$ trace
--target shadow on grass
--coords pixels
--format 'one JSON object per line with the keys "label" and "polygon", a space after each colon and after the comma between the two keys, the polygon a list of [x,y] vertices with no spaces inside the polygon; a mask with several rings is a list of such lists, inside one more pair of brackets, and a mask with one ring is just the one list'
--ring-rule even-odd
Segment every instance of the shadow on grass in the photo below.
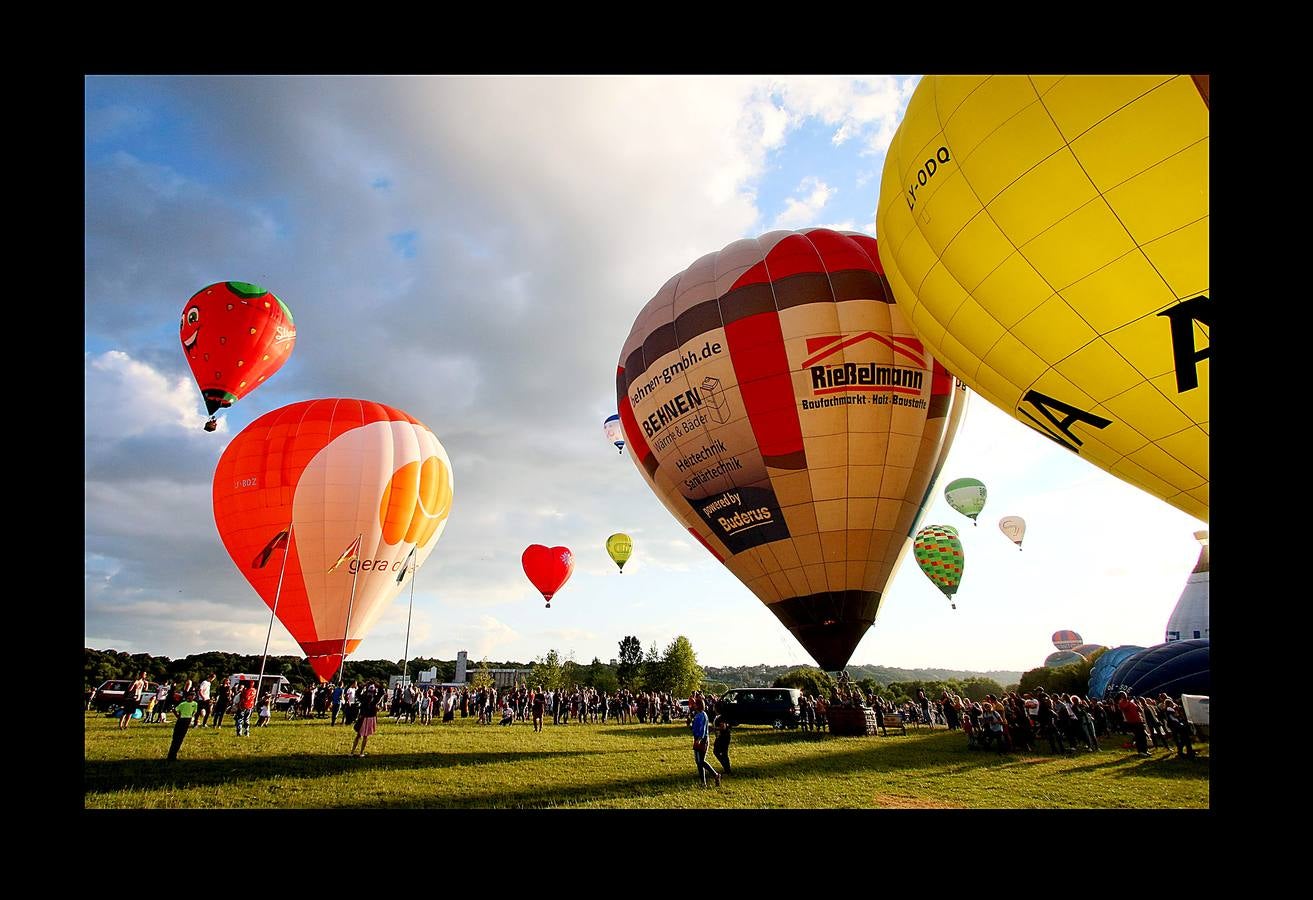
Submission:
{"label": "shadow on grass", "polygon": [[362,759],[342,754],[295,754],[220,760],[183,758],[171,763],[164,759],[88,760],[84,762],[84,792],[93,792],[223,785],[264,779],[330,777],[364,769],[438,769],[469,765],[512,763],[532,760],[604,754],[602,750],[573,750],[552,752],[402,753],[370,753]]}
{"label": "shadow on grass", "polygon": [[1173,753],[1154,754],[1151,758],[1141,758],[1132,754],[1127,756],[1123,750],[1108,751],[1117,754],[1113,759],[1072,767],[1067,770],[1072,772],[1093,771],[1119,767],[1123,770],[1115,774],[1119,777],[1149,776],[1177,780],[1210,780],[1210,766],[1208,757],[1183,758]]}

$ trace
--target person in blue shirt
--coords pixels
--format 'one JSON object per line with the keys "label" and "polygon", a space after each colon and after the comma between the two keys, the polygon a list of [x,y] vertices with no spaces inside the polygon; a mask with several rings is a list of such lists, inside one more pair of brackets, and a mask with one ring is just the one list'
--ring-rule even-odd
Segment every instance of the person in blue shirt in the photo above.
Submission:
{"label": "person in blue shirt", "polygon": [[331,717],[330,726],[335,725],[338,716],[341,709],[343,697],[343,688],[341,684],[338,684],[333,687],[331,698]]}
{"label": "person in blue shirt", "polygon": [[696,711],[692,719],[693,745],[694,757],[703,787],[707,787],[707,775],[708,771],[714,778],[716,786],[721,786],[721,775],[705,759],[708,748],[708,719],[701,696],[694,699]]}

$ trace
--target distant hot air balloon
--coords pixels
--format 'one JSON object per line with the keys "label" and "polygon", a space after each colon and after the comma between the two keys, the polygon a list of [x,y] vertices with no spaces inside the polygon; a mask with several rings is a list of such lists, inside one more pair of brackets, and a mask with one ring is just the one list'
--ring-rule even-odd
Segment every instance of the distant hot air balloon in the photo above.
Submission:
{"label": "distant hot air balloon", "polygon": [[295,344],[296,332],[290,310],[281,300],[258,285],[240,282],[220,282],[199,290],[184,306],[180,324],[180,338],[184,352],[211,416],[204,426],[206,431],[214,431],[217,426],[214,414],[254,390],[280,369],[289,357]]}
{"label": "distant hot air balloon", "polygon": [[400,410],[379,403],[350,399],[318,399],[291,404],[261,416],[240,432],[224,450],[213,478],[213,501],[216,526],[229,555],[260,596],[272,607],[278,595],[277,617],[303,649],[320,679],[329,680],[341,665],[344,637],[347,653],[352,653],[401,588],[410,551],[415,550],[414,566],[423,565],[445,528],[453,496],[452,465],[440,441],[427,426]]}
{"label": "distant hot air balloon", "polygon": [[961,416],[965,395],[944,368],[925,352],[885,289],[875,239],[816,228],[803,232],[776,231],[705,256],[669,280],[640,312],[621,352],[617,374],[617,402],[630,454],[643,477],[673,516],[771,610],[823,669],[841,670],[875,618],[885,589],[923,513]]}
{"label": "distant hot air balloon", "polygon": [[917,86],[887,153],[876,216],[882,257],[894,295],[927,350],[990,402],[1082,458],[1207,522],[1209,511],[1210,232],[1208,76],[1051,75],[925,76]]}
{"label": "distant hot air balloon", "polygon": [[616,533],[607,538],[606,547],[609,555],[618,566],[622,575],[624,563],[630,558],[632,552],[632,540],[629,535],[622,533]]}
{"label": "distant hot air balloon", "polygon": [[574,561],[571,551],[563,546],[549,548],[542,545],[535,544],[529,546],[522,555],[522,564],[525,572],[531,582],[542,594],[547,602],[545,607],[550,608],[550,601],[573,573]]}
{"label": "distant hot air balloon", "polygon": [[1070,650],[1058,650],[1046,657],[1044,663],[1044,667],[1049,668],[1054,668],[1081,663],[1085,660],[1083,656]]}
{"label": "distant hot air balloon", "polygon": [[1077,646],[1083,643],[1083,639],[1077,632],[1070,630],[1061,630],[1054,633],[1051,638],[1053,644],[1058,650],[1065,651],[1071,650]]}
{"label": "distant hot air balloon", "polygon": [[1006,516],[999,520],[999,528],[1006,536],[1016,544],[1019,550],[1022,549],[1022,542],[1024,538],[1026,527],[1025,520],[1019,516]]}
{"label": "distant hot air balloon", "polygon": [[623,430],[619,415],[612,415],[605,420],[604,425],[604,432],[607,439],[614,443],[620,453],[623,453],[623,448],[625,443]]}
{"label": "distant hot air balloon", "polygon": [[974,525],[977,525],[976,519],[984,507],[987,497],[987,491],[985,485],[977,479],[971,478],[960,478],[949,483],[945,489],[945,497],[952,508],[971,519]]}
{"label": "distant hot air balloon", "polygon": [[1106,646],[1093,643],[1082,643],[1070,649],[1074,652],[1086,659],[1090,658],[1097,650],[1106,650]]}
{"label": "distant hot air balloon", "polygon": [[959,588],[964,568],[964,552],[956,529],[951,526],[929,525],[917,532],[913,544],[913,552],[920,568],[950,601],[952,608],[956,608],[953,596]]}

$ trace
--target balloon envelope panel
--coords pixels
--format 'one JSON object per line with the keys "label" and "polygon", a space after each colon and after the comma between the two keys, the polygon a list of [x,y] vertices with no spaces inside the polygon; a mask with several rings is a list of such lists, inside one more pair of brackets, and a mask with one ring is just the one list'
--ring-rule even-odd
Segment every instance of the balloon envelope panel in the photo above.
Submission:
{"label": "balloon envelope panel", "polygon": [[945,369],[926,353],[887,291],[873,238],[815,228],[804,232],[773,232],[706,255],[669,281],[641,311],[619,356],[616,398],[629,452],[650,487],[686,529],[756,594],[826,670],[840,669],[874,620],[886,585],[914,533],[956,429],[965,395]]}
{"label": "balloon envelope panel", "polygon": [[919,83],[885,159],[877,217],[883,263],[894,295],[929,352],[988,400],[1080,457],[1206,521],[1209,509],[1209,332],[1212,316],[1209,281],[1209,108],[1206,76],[928,76]]}
{"label": "balloon envelope panel", "polygon": [[1182,694],[1211,695],[1209,639],[1192,639],[1162,644],[1141,651],[1125,659],[1111,675],[1107,690],[1113,692],[1125,689],[1130,695],[1155,697],[1162,692],[1174,698]]}
{"label": "balloon envelope panel", "polygon": [[1106,651],[1096,659],[1091,669],[1088,690],[1088,696],[1098,698],[1104,695],[1110,680],[1118,665],[1129,657],[1147,648],[1135,645],[1121,645]]}

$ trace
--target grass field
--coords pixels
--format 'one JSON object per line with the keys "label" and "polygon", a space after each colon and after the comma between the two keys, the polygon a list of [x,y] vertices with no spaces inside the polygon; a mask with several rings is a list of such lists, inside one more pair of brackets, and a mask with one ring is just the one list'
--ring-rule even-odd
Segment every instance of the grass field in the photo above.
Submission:
{"label": "grass field", "polygon": [[1122,748],[1122,739],[1103,739],[1101,752],[1062,757],[967,751],[962,733],[926,729],[903,736],[843,738],[822,734],[746,726],[734,730],[730,753],[733,770],[720,789],[703,789],[696,783],[689,732],[683,725],[550,725],[539,735],[526,722],[505,728],[459,719],[447,725],[394,725],[384,717],[363,758],[348,757],[354,731],[322,721],[274,721],[238,739],[231,728],[192,730],[176,763],[165,762],[173,725],[133,723],[126,732],[117,731],[117,720],[87,712],[85,722],[84,796],[86,808],[535,808],[554,807],[667,808],[1207,808],[1209,804],[1208,744],[1196,745],[1199,758],[1190,761],[1157,749],[1148,760]]}

